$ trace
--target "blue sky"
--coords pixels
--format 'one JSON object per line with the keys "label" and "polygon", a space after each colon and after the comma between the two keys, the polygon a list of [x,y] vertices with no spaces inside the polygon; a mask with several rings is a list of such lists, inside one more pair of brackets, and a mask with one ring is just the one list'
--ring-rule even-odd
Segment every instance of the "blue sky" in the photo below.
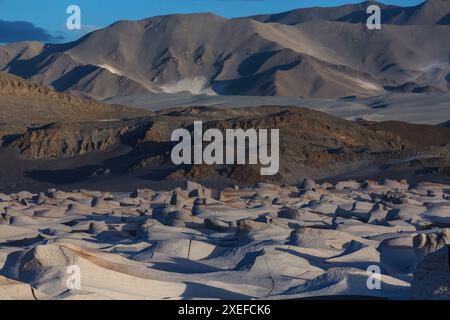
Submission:
{"label": "blue sky", "polygon": [[[25,29],[34,27],[33,34],[36,40],[57,42],[77,39],[83,34],[97,28],[104,27],[116,21],[125,19],[134,20],[157,15],[177,13],[208,12],[213,12],[225,17],[236,17],[256,14],[281,12],[297,8],[317,6],[335,6],[350,3],[356,3],[362,1],[344,0],[246,0],[132,0],[126,1],[120,0],[0,0],[0,37],[7,32],[11,34],[9,29],[2,29],[6,22],[19,21],[26,21],[33,25],[8,24],[9,28],[20,28]],[[82,19],[83,29],[79,31],[70,31],[65,28],[65,23],[67,18],[66,9],[71,4],[79,5],[82,11]],[[405,6],[415,5],[422,2],[421,0],[387,0],[381,2],[388,4],[393,4]]]}

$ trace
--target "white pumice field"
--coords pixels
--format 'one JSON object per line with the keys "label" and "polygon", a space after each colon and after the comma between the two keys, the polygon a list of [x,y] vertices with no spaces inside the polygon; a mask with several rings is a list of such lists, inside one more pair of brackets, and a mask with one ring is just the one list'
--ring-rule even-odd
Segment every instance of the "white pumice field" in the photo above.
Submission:
{"label": "white pumice field", "polygon": [[[128,194],[121,194],[80,190],[69,192],[53,190],[37,194],[26,192],[0,196],[0,299],[284,299],[346,297],[364,297],[394,299],[448,298],[448,252],[443,252],[450,239],[450,186],[431,183],[409,185],[407,181],[343,181],[334,185],[306,180],[298,186],[280,186],[268,184],[258,184],[250,188],[231,187],[219,190],[210,189],[194,182],[186,182],[184,187],[168,191],[141,189]],[[382,271],[374,277],[371,270]]]}

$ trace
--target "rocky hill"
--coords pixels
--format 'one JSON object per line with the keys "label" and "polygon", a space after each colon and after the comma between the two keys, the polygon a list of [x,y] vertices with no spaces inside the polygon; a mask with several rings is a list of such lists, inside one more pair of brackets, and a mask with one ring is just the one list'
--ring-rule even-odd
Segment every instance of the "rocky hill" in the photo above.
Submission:
{"label": "rocky hill", "polygon": [[116,105],[109,105],[63,93],[59,93],[44,87],[10,74],[4,72],[0,72],[0,130],[2,135],[24,133],[29,126],[42,125],[52,122],[106,121],[127,118],[132,118],[149,114],[142,110]]}
{"label": "rocky hill", "polygon": [[[29,129],[28,132],[13,139],[8,145],[19,150],[24,157],[35,160],[56,159],[68,159],[103,151],[103,163],[107,164],[105,168],[114,173],[120,174],[152,170],[166,173],[160,178],[171,180],[183,180],[187,177],[198,180],[224,177],[240,182],[258,182],[262,180],[278,182],[291,182],[301,181],[305,176],[320,177],[333,176],[354,170],[359,167],[406,161],[418,155],[425,154],[440,158],[439,164],[444,167],[449,161],[447,146],[450,141],[449,128],[408,124],[393,125],[389,122],[383,123],[361,123],[344,120],[319,112],[302,108],[269,107],[221,109],[212,107],[178,108],[159,112],[151,116],[124,121],[92,122],[55,124]],[[202,120],[204,129],[213,128],[224,130],[230,128],[236,129],[263,128],[280,130],[280,170],[277,175],[264,177],[260,175],[259,165],[218,165],[214,166],[200,165],[174,166],[169,155],[175,143],[170,141],[172,130],[179,128],[185,128],[192,131],[194,120]],[[425,141],[414,139],[414,133],[418,130],[430,133],[441,138]],[[129,147],[126,157],[117,157],[116,153],[108,156],[109,151],[120,145]],[[416,165],[423,168],[431,164],[426,159]],[[99,168],[93,166],[91,174]]]}

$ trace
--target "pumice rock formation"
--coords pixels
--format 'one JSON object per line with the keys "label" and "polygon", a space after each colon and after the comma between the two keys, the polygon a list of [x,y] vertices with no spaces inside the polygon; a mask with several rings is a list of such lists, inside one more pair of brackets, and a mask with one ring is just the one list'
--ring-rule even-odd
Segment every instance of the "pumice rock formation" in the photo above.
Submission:
{"label": "pumice rock formation", "polygon": [[[165,191],[138,189],[129,193],[104,192],[81,190],[66,192],[55,190],[39,193],[22,192],[0,197],[2,220],[0,227],[0,298],[41,299],[195,299],[199,298],[244,299],[266,298],[285,299],[328,296],[360,296],[396,299],[434,299],[448,296],[448,229],[438,227],[446,213],[440,212],[440,221],[427,220],[430,204],[447,205],[447,199],[435,195],[448,193],[448,185],[413,184],[395,180],[357,182],[353,180],[319,184],[309,179],[298,185],[281,186],[265,183],[244,187],[208,188],[196,182],[186,182],[183,186]],[[380,291],[367,288],[368,267],[378,266],[382,273]],[[400,213],[414,207],[414,217]],[[72,279],[74,270],[79,271],[78,278]],[[425,231],[422,224],[426,219],[429,223]],[[376,211],[376,219],[370,219]]]}

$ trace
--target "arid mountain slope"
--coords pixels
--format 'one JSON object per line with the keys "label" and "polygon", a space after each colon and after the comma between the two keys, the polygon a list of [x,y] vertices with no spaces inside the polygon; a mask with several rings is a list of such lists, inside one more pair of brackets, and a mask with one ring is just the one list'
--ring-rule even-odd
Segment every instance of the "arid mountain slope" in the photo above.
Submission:
{"label": "arid mountain slope", "polygon": [[[101,99],[147,92],[183,92],[229,95],[293,96],[332,98],[351,96],[370,96],[391,92],[447,92],[450,88],[450,44],[447,40],[450,33],[450,25],[441,22],[440,15],[450,14],[448,0],[431,0],[418,7],[404,8],[384,6],[385,10],[398,10],[398,14],[384,13],[384,17],[391,17],[393,22],[384,24],[381,30],[368,30],[357,18],[368,3],[334,8],[303,9],[279,16],[227,19],[211,14],[170,15],[154,17],[137,21],[120,21],[106,28],[98,30],[74,42],[65,44],[51,44],[23,43],[0,47],[0,69],[12,73],[62,92],[69,92]],[[282,17],[292,19],[285,22]]]}
{"label": "arid mountain slope", "polygon": [[411,25],[450,25],[450,0],[428,0],[416,6],[403,7],[392,5],[385,5],[382,3],[374,1],[366,1],[356,4],[350,4],[332,8],[326,7],[317,7],[300,9],[274,14],[259,15],[250,17],[258,21],[268,23],[279,23],[293,25],[310,21],[322,20],[333,21],[343,21],[353,23],[365,23],[367,19],[366,11],[368,6],[375,4],[381,8],[382,20],[382,24]]}
{"label": "arid mountain slope", "polygon": [[31,82],[10,74],[0,72],[0,121],[1,125],[0,130],[2,134],[12,134],[23,133],[28,126],[47,124],[51,122],[97,121],[115,120],[125,118],[132,118],[144,115],[148,115],[148,112],[142,110],[116,105],[109,105],[89,100],[84,99],[68,94],[55,92],[45,87],[37,85]]}

